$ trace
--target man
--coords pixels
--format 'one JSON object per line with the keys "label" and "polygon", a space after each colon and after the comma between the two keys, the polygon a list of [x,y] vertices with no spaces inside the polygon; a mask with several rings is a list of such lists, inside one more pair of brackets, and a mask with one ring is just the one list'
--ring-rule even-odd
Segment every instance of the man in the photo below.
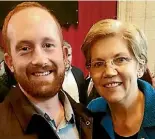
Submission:
{"label": "man", "polygon": [[10,70],[13,72],[18,85],[11,90],[8,95],[0,106],[1,113],[0,118],[0,138],[3,139],[11,138],[28,139],[77,139],[91,139],[93,135],[96,139],[95,133],[98,135],[96,131],[92,132],[93,127],[92,122],[93,121],[89,111],[84,108],[79,104],[78,106],[70,97],[61,90],[62,83],[64,78],[65,68],[64,64],[66,59],[65,47],[63,45],[63,39],[60,26],[54,15],[50,13],[47,9],[38,3],[34,2],[23,2],[15,7],[6,17],[4,23],[2,33],[4,41],[4,55],[5,61]]}
{"label": "man", "polygon": [[90,76],[90,72],[89,75],[86,77],[85,82],[86,89],[87,93],[87,100],[86,104],[89,104],[90,100],[91,102],[92,100],[98,98],[96,97],[100,97],[100,96],[97,91],[94,85],[92,78]]}
{"label": "man", "polygon": [[86,103],[86,93],[84,92],[85,82],[84,76],[82,71],[78,68],[74,66],[72,66],[72,48],[70,44],[68,42],[64,41],[64,46],[66,46],[67,50],[67,58],[66,69],[65,76],[63,84],[63,90],[65,90],[75,101],[79,103],[79,102],[85,105]]}

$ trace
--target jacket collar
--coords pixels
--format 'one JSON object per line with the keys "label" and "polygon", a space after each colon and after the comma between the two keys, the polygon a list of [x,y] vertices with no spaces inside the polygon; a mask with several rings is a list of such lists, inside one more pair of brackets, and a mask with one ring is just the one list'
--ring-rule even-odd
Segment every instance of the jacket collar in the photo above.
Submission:
{"label": "jacket collar", "polygon": [[154,106],[155,98],[155,89],[148,83],[142,80],[138,80],[138,86],[140,90],[144,93],[145,97],[145,105],[144,114],[144,118],[142,124],[143,127],[148,127],[155,126],[155,104]]}
{"label": "jacket collar", "polygon": [[[145,97],[145,108],[144,117],[141,127],[148,127],[155,126],[155,115],[154,117],[155,109],[155,105],[153,104],[155,101],[155,89],[148,83],[142,80],[138,79],[138,86],[140,90],[144,93]],[[96,106],[95,104],[95,110],[93,109],[94,112],[104,112],[106,113],[104,117],[102,119],[101,123],[110,136],[112,138],[110,139],[114,139],[114,137],[113,126],[111,117],[110,110],[106,101],[106,100],[100,97],[101,98],[98,98],[91,102],[97,104]]]}
{"label": "jacket collar", "polygon": [[[40,123],[42,123],[45,121],[43,117],[37,113],[35,109],[31,103],[23,93],[18,86],[12,88],[8,96],[8,98],[15,114],[22,128],[23,132],[31,132],[31,124],[32,126],[36,125],[35,127],[37,128],[37,126]],[[80,131],[85,131],[81,133],[79,132],[81,137],[84,136],[85,138],[86,139],[90,139],[92,136],[93,123],[93,119],[90,111],[86,109],[83,105],[77,103],[67,94],[66,94],[70,102],[74,112],[76,124]],[[38,123],[38,120],[39,121],[41,122]],[[50,129],[50,128],[51,127],[47,128]],[[47,125],[48,127],[48,124]]]}
{"label": "jacket collar", "polygon": [[[86,108],[81,104],[74,101],[67,92],[64,91],[68,98],[72,106],[75,116],[76,125],[77,127],[81,138],[89,139],[93,137],[93,120],[92,113]],[[84,132],[81,132],[82,131]]]}
{"label": "jacket collar", "polygon": [[[44,116],[43,114],[38,112],[36,109],[36,108],[28,99],[23,93],[18,85],[14,87],[13,87],[10,92],[8,98],[9,96],[9,100],[17,117],[20,124],[24,132],[27,132],[28,129],[31,121],[32,121],[32,119],[40,116],[41,119],[41,116],[44,120]],[[70,107],[70,103],[67,97],[62,90],[61,90],[59,95],[64,103],[65,103],[66,107],[65,108],[67,109],[66,118],[70,121],[71,119],[71,121],[75,122],[73,111],[71,105]]]}
{"label": "jacket collar", "polygon": [[26,132],[30,121],[31,120],[33,115],[38,115],[35,110],[33,106],[31,104],[27,98],[22,92],[19,87],[20,86],[15,86],[17,87],[13,87],[10,92],[8,98],[9,96],[9,100],[13,108],[13,112],[14,110],[16,117],[17,115],[17,118],[24,132]]}

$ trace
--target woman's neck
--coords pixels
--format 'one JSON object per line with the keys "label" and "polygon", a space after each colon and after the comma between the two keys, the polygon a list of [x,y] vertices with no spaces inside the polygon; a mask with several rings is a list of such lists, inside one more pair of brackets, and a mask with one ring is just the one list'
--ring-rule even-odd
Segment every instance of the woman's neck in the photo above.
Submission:
{"label": "woman's neck", "polygon": [[137,132],[139,129],[141,125],[143,119],[144,111],[144,96],[142,92],[138,91],[137,96],[135,99],[133,98],[129,105],[127,105],[121,102],[122,103],[117,103],[109,104],[110,109],[111,111],[112,119],[114,127],[115,132],[119,134],[120,135],[125,135],[125,136],[129,134],[130,135],[131,133],[131,135]]}

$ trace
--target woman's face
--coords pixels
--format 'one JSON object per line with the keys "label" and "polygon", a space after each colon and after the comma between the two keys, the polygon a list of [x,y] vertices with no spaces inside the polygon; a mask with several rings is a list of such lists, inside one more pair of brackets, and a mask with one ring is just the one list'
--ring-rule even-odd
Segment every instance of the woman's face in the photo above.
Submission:
{"label": "woman's face", "polygon": [[103,39],[97,41],[91,48],[90,52],[91,58],[91,62],[90,73],[96,88],[100,95],[106,99],[107,101],[112,103],[124,101],[128,99],[128,100],[133,99],[138,90],[137,81],[138,65],[136,60],[132,53],[130,52],[126,41],[120,38],[115,36],[116,37],[110,37]]}

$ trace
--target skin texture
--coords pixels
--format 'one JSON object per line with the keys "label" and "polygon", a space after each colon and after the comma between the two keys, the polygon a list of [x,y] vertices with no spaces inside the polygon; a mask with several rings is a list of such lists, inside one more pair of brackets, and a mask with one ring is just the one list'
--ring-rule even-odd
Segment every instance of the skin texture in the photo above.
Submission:
{"label": "skin texture", "polygon": [[7,34],[10,41],[10,46],[11,50],[10,54],[5,52],[5,61],[10,69],[14,74],[17,81],[20,85],[23,90],[29,95],[35,98],[50,98],[56,95],[60,89],[64,78],[64,74],[65,70],[64,62],[66,58],[65,49],[62,45],[62,41],[60,35],[60,31],[53,17],[46,11],[42,9],[33,7],[34,8],[27,8],[18,12],[12,16],[9,22],[8,27]]}
{"label": "skin texture", "polygon": [[68,57],[67,58],[70,64],[72,63],[72,49],[71,48],[67,48],[68,50]]}

